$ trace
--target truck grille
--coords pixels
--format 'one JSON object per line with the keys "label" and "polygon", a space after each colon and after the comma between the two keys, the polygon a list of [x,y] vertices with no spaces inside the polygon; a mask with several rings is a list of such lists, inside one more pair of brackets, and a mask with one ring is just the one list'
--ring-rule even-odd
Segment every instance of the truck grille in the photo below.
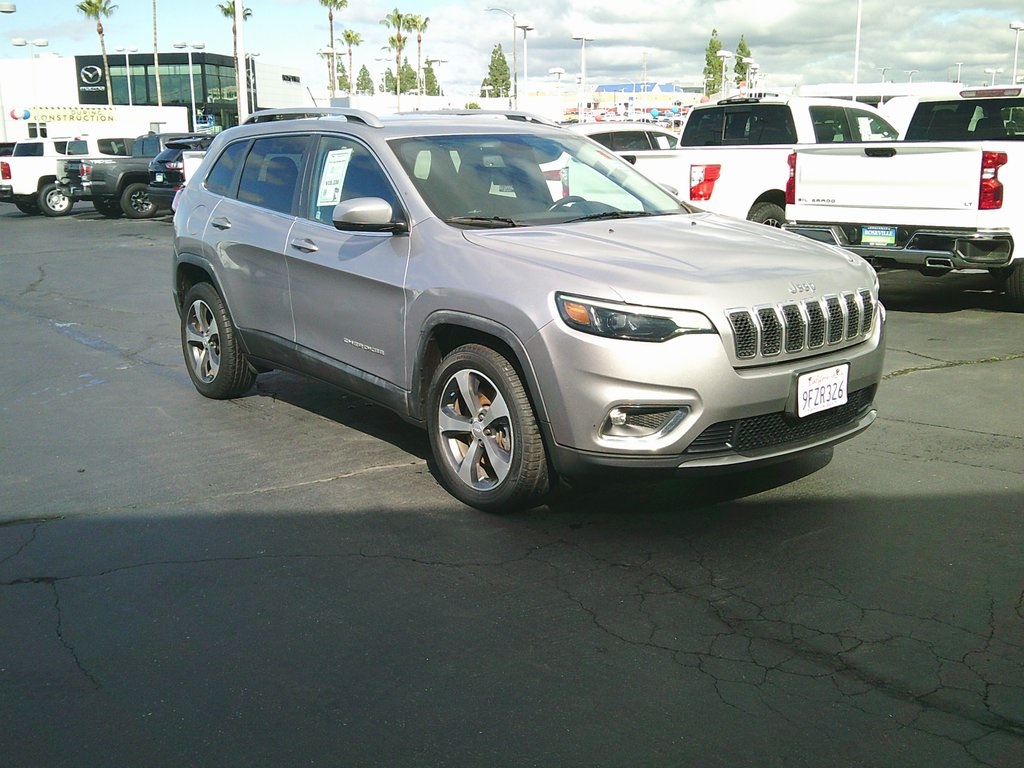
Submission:
{"label": "truck grille", "polygon": [[726,312],[733,334],[736,357],[741,360],[775,357],[784,353],[793,354],[858,340],[871,334],[876,308],[870,289],[862,289],[856,292],[829,295],[821,298],[787,302],[773,305],[762,305],[752,308],[733,308]]}
{"label": "truck grille", "polygon": [[851,393],[844,405],[800,419],[782,412],[772,413],[717,423],[707,428],[690,444],[685,453],[690,454],[720,452],[740,452],[773,447],[796,441],[805,440],[852,423],[857,420],[871,407],[876,387],[871,386]]}

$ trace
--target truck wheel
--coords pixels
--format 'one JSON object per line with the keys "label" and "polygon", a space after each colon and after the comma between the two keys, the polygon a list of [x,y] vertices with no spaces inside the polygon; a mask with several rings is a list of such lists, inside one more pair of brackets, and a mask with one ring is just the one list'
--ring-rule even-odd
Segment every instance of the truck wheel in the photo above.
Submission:
{"label": "truck wheel", "polygon": [[442,362],[432,377],[427,407],[428,432],[439,480],[454,497],[466,504],[486,511],[499,512],[527,508],[539,502],[550,486],[545,449],[530,401],[516,371],[506,358],[490,348],[476,344],[469,344],[453,350]]}
{"label": "truck wheel", "polygon": [[26,200],[19,200],[15,202],[16,207],[23,213],[27,215],[37,215],[41,212],[37,203],[33,200],[30,201]]}
{"label": "truck wheel", "polygon": [[766,202],[754,204],[750,211],[747,218],[752,222],[759,223],[778,228],[785,222],[785,212],[783,208],[778,205]]}
{"label": "truck wheel", "polygon": [[93,203],[94,209],[103,216],[109,218],[118,218],[124,215],[119,202],[117,199],[103,198],[94,198]]}
{"label": "truck wheel", "polygon": [[36,200],[39,209],[46,217],[58,217],[67,215],[72,211],[73,201],[64,194],[54,182],[46,183],[39,191]]}
{"label": "truck wheel", "polygon": [[1015,310],[1024,312],[1024,261],[1019,261],[1013,267],[1006,278],[1005,287],[1007,297],[1010,299],[1011,305]]}
{"label": "truck wheel", "polygon": [[131,219],[145,219],[153,217],[156,212],[156,208],[150,200],[148,193],[148,185],[139,181],[126,186],[120,198],[120,206],[125,215]]}
{"label": "truck wheel", "polygon": [[189,290],[184,300],[181,322],[181,343],[189,375],[200,394],[213,399],[229,399],[237,397],[250,390],[256,380],[256,372],[249,364],[240,346],[235,327],[226,306],[217,291],[208,283],[198,283]]}

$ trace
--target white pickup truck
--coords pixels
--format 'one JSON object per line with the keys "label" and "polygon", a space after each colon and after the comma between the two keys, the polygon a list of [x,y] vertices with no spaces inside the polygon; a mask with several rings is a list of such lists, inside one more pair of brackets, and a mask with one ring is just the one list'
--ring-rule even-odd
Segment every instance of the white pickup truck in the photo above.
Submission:
{"label": "white pickup truck", "polygon": [[[1024,311],[1024,254],[1015,251],[1015,242],[1024,232],[1024,98],[1019,87],[964,90],[956,97],[917,97],[902,141],[881,144],[797,148],[790,160],[791,173],[787,204],[787,229],[858,253],[877,267],[912,269],[938,277],[954,270],[989,270],[1004,286],[1013,306]],[[892,105],[893,110],[907,107],[907,103]]]}
{"label": "white pickup truck", "polygon": [[0,158],[0,202],[14,203],[22,213],[62,216],[71,212],[73,203],[58,186],[58,181],[63,175],[64,165],[70,157],[102,155],[122,156],[131,154],[133,138],[103,138],[81,137],[77,138],[44,138],[23,140],[15,144],[12,155]]}
{"label": "white pickup truck", "polygon": [[785,219],[785,191],[788,178],[788,158],[795,146],[807,145],[890,140],[897,138],[898,132],[875,108],[858,102],[828,98],[763,96],[733,98],[694,107],[685,124],[677,150],[620,152],[642,172],[653,180],[675,190],[680,197],[705,210],[776,226]]}

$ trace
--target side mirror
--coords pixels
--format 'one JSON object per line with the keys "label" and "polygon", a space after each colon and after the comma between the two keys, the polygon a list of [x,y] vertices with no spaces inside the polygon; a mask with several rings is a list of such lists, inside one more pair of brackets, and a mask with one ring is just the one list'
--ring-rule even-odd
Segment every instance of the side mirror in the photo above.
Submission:
{"label": "side mirror", "polygon": [[390,232],[394,234],[407,233],[409,228],[407,222],[393,219],[394,213],[391,205],[382,198],[372,197],[361,197],[343,201],[337,204],[333,210],[332,219],[335,228],[345,231]]}

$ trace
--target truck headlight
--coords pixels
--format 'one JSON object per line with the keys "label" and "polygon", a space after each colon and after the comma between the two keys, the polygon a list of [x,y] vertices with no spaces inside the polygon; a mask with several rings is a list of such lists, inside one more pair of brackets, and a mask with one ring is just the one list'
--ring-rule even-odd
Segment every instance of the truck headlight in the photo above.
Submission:
{"label": "truck headlight", "polygon": [[697,333],[715,333],[714,327],[708,318],[699,312],[682,310],[672,310],[632,306],[561,294],[556,294],[556,302],[560,316],[568,326],[578,331],[611,338],[636,341],[661,342],[679,335]]}

